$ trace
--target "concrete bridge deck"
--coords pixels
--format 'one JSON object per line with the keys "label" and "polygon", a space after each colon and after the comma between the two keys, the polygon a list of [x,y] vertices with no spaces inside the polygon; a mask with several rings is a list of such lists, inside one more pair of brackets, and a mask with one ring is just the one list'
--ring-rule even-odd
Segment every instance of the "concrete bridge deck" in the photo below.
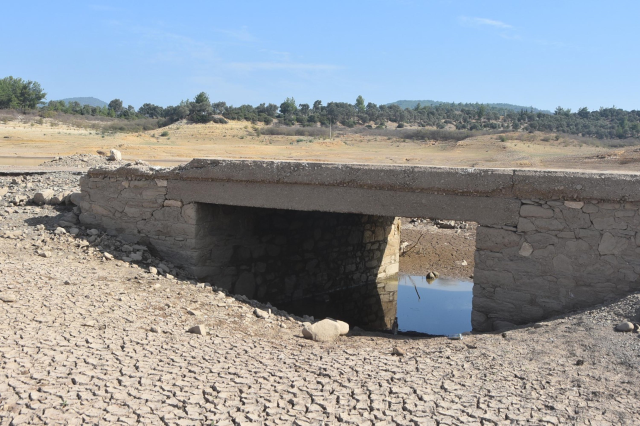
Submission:
{"label": "concrete bridge deck", "polygon": [[640,175],[632,174],[497,169],[482,169],[289,162],[285,161],[241,161],[196,159],[185,166],[169,169],[130,167],[115,169],[91,169],[81,183],[83,193],[81,221],[101,227],[130,241],[144,241],[166,257],[171,258],[200,277],[219,282],[229,290],[272,301],[287,300],[354,284],[377,283],[397,272],[399,234],[395,218],[402,216],[474,221],[478,223],[472,326],[481,331],[538,320],[579,307],[592,305],[639,289],[640,260],[637,233],[640,229]]}

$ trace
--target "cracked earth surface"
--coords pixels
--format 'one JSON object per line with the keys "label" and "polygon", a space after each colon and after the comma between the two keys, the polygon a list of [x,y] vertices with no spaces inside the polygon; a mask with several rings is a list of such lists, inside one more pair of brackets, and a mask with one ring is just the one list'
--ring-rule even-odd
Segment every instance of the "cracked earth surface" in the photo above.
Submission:
{"label": "cracked earth surface", "polygon": [[[631,295],[615,303],[500,334],[478,334],[451,341],[445,338],[418,339],[358,331],[331,343],[318,343],[301,338],[302,320],[275,309],[267,320],[254,316],[254,308],[260,304],[197,285],[185,278],[151,274],[145,262],[133,263],[105,257],[103,236],[90,243],[83,228],[77,236],[53,233],[62,211],[47,207],[6,205],[0,211],[0,302],[0,424],[78,424],[137,423],[160,424],[397,424],[401,425],[460,424],[637,424],[640,417],[639,394],[640,340],[637,333],[616,333],[612,328],[622,320],[638,321],[640,294]],[[72,188],[76,176],[60,175],[63,180],[32,178],[32,186],[49,185]],[[188,334],[185,330],[200,323],[209,329],[208,335]],[[0,186],[9,185],[11,197],[26,180],[10,185],[0,176]],[[404,357],[392,356],[394,346],[405,351]]]}

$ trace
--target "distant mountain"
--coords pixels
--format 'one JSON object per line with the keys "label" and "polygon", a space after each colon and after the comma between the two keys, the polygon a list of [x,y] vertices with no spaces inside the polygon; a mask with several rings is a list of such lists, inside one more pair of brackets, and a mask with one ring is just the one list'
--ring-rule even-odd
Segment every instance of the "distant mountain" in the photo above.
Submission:
{"label": "distant mountain", "polygon": [[512,111],[519,112],[522,110],[532,111],[536,113],[539,112],[550,114],[553,112],[546,110],[542,110],[529,106],[523,106],[504,103],[487,103],[483,104],[477,103],[454,103],[429,100],[401,100],[387,104],[388,105],[394,104],[399,106],[404,109],[408,108],[412,109],[416,107],[419,102],[421,106],[449,105],[460,108],[477,108],[481,105],[498,112],[503,112]]}
{"label": "distant mountain", "polygon": [[74,98],[70,98],[60,99],[63,101],[67,104],[71,102],[77,102],[81,104],[82,105],[88,105],[96,107],[100,107],[100,108],[108,105],[107,103],[103,101],[93,97],[72,97]]}

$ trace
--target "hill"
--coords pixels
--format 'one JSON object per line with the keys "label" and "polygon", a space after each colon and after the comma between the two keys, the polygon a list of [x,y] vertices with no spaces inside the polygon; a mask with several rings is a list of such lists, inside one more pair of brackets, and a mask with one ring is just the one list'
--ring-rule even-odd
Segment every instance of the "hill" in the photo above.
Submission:
{"label": "hill", "polygon": [[88,105],[102,108],[103,107],[108,105],[107,103],[99,99],[92,97],[74,97],[70,98],[60,99],[67,104],[71,102],[77,102],[81,105]]}
{"label": "hill", "polygon": [[388,105],[397,105],[404,109],[408,108],[412,109],[416,107],[418,103],[422,106],[450,105],[456,108],[461,108],[476,109],[481,105],[483,105],[489,109],[499,113],[509,111],[519,112],[522,110],[531,111],[535,113],[540,112],[548,114],[551,114],[551,111],[538,109],[530,106],[523,106],[504,103],[487,103],[483,104],[477,103],[453,103],[429,100],[401,100],[387,104]]}

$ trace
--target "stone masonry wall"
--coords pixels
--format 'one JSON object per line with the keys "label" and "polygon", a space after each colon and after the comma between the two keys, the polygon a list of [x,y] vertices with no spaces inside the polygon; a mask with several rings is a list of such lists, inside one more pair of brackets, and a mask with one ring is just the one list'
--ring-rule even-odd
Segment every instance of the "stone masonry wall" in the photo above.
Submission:
{"label": "stone masonry wall", "polygon": [[219,287],[253,298],[274,303],[292,300],[383,280],[398,273],[399,257],[399,222],[392,217],[322,212],[312,212],[203,204],[200,211],[198,245],[201,254],[198,262],[197,275]]}
{"label": "stone masonry wall", "polygon": [[472,324],[476,330],[488,331],[536,321],[576,309],[595,305],[640,289],[640,232],[639,203],[610,203],[594,201],[564,201],[522,200],[517,228],[507,227],[498,228],[478,227],[476,244]]}
{"label": "stone masonry wall", "polygon": [[375,284],[398,274],[400,237],[399,222],[393,217],[323,212],[310,212],[195,203],[184,204],[179,200],[167,199],[167,180],[114,176],[108,177],[84,177],[81,181],[82,194],[80,219],[85,225],[98,227],[131,243],[143,243],[162,257],[188,270],[200,279],[233,292],[273,303],[284,302],[366,284]]}
{"label": "stone masonry wall", "polygon": [[167,181],[159,179],[133,179],[125,176],[113,177],[85,177],[80,182],[82,197],[79,203],[82,211],[80,219],[83,224],[100,228],[130,243],[142,243],[157,251],[160,256],[189,269],[196,266],[198,252],[196,248],[198,204],[194,203],[183,205],[181,201],[166,199]]}

